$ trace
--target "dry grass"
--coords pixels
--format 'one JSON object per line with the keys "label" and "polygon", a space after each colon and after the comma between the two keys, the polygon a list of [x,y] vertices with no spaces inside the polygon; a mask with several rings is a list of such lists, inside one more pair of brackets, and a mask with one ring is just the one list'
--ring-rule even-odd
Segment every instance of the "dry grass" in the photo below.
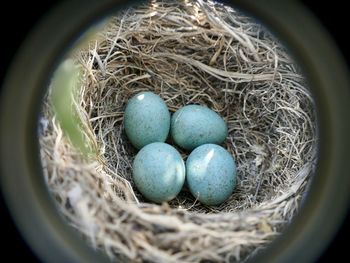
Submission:
{"label": "dry grass", "polygon": [[[104,251],[114,260],[141,262],[236,262],[253,255],[281,232],[285,223],[289,222],[297,211],[316,159],[316,124],[313,100],[307,88],[303,77],[281,44],[260,25],[232,9],[217,4],[199,1],[161,2],[153,1],[146,5],[124,11],[111,19],[96,41],[91,41],[89,46],[76,53],[74,57],[84,68],[83,85],[79,87],[76,105],[84,125],[85,138],[97,148],[98,154],[86,160],[75,150],[64,136],[51,110],[49,98],[45,103],[40,138],[43,167],[48,186],[56,199],[60,210],[71,225],[79,230],[92,245]],[[177,198],[161,206],[146,202],[133,186],[132,175],[132,162],[136,152],[127,140],[123,127],[123,111],[129,98],[143,90],[150,90],[160,95],[166,102],[172,113],[182,106],[193,103],[205,105],[216,111],[228,122],[229,134],[223,146],[235,157],[238,170],[238,180],[236,189],[228,201],[217,207],[205,206],[199,203],[184,189]],[[185,159],[188,153],[180,150]]]}

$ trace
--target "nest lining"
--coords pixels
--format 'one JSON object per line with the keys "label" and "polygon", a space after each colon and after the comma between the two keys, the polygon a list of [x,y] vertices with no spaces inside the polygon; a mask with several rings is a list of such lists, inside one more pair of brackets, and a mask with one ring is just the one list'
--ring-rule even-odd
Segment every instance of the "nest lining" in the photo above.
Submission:
{"label": "nest lining", "polygon": [[[84,67],[83,85],[79,87],[75,105],[83,122],[86,139],[97,148],[97,154],[85,160],[64,135],[51,109],[50,98],[45,101],[41,124],[45,124],[40,134],[41,154],[45,178],[60,210],[69,224],[79,230],[92,246],[106,252],[110,259],[137,262],[236,262],[248,258],[265,246],[283,230],[283,226],[290,221],[297,211],[316,160],[316,125],[313,99],[298,68],[282,45],[260,24],[233,9],[214,2],[194,1],[167,2],[153,1],[147,4],[126,10],[111,18],[96,40],[90,41],[89,46],[75,52],[74,59]],[[186,104],[198,104],[207,106],[221,115],[228,124],[229,134],[223,145],[233,156],[237,165],[237,185],[233,194],[225,203],[215,207],[205,206],[198,202],[186,188],[172,201],[159,205],[148,203],[134,187],[132,179],[132,162],[137,152],[126,138],[123,126],[123,111],[128,100],[137,93],[145,90],[155,92],[163,98],[172,113]],[[185,160],[189,153],[178,148]],[[172,144],[170,137],[167,142]]]}

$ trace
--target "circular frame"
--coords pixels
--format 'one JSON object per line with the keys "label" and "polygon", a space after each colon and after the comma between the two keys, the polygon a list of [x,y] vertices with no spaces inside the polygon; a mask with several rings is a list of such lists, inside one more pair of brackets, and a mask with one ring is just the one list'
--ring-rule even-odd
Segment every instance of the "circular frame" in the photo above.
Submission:
{"label": "circular frame", "polygon": [[[85,1],[76,0],[63,2],[44,18],[22,45],[7,75],[0,104],[2,114],[0,121],[2,125],[0,133],[0,168],[2,173],[1,184],[5,198],[15,222],[25,239],[40,258],[46,262],[110,262],[106,257],[90,248],[75,231],[67,225],[57,210],[45,184],[40,161],[37,129],[38,117],[43,96],[53,71],[81,33],[94,22],[116,10],[131,4],[130,1],[103,0],[97,1],[89,0]],[[282,40],[302,68],[316,101],[320,143],[317,169],[309,191],[301,210],[281,236],[272,242],[267,249],[250,259],[255,262],[309,262],[314,260],[329,243],[342,222],[349,205],[349,196],[350,178],[347,173],[349,141],[348,102],[350,101],[348,72],[346,66],[333,42],[312,15],[296,1],[271,1],[238,0],[222,2],[235,6],[257,18]]]}

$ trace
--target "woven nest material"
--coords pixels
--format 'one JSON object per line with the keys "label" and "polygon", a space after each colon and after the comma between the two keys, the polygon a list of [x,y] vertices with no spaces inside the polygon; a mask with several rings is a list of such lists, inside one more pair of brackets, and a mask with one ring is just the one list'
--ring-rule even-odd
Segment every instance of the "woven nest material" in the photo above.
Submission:
{"label": "woven nest material", "polygon": [[[75,52],[73,59],[84,67],[83,84],[79,88],[75,106],[83,123],[85,137],[97,150],[97,154],[86,159],[72,145],[63,132],[53,113],[49,97],[44,103],[40,137],[42,162],[45,178],[60,210],[69,224],[80,231],[92,246],[105,252],[113,261],[152,262],[235,262],[249,258],[275,238],[298,210],[316,160],[316,125],[313,99],[298,68],[291,59],[283,46],[261,25],[235,10],[216,3],[199,1],[185,1],[178,2],[153,2],[126,10],[110,19],[95,41],[91,41],[88,47]],[[229,134],[223,145],[233,156],[237,164],[237,185],[231,197],[222,205],[214,207],[202,205],[185,189],[172,201],[159,205],[147,202],[135,188],[132,178],[132,162],[137,152],[126,138],[123,126],[123,111],[128,100],[136,93],[147,90],[159,94],[165,101],[172,113],[186,104],[204,105],[218,112],[228,124]],[[185,160],[189,153],[179,149]]]}

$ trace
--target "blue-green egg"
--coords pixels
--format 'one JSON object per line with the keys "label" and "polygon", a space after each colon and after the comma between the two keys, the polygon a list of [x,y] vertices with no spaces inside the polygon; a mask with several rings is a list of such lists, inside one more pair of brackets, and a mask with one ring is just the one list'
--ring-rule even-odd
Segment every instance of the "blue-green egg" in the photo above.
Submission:
{"label": "blue-green egg", "polygon": [[133,179],[137,188],[146,199],[158,203],[169,201],[177,196],[177,195],[181,190],[185,181],[185,165],[179,152],[172,146],[168,144],[156,142],[149,144],[141,149],[136,156],[133,163]]}
{"label": "blue-green egg", "polygon": [[206,107],[198,105],[188,105],[181,108],[174,113],[171,120],[171,135],[175,143],[186,150],[191,150],[203,144],[210,143],[219,144],[224,141],[228,134],[228,129],[224,120],[214,111]]}
{"label": "blue-green egg", "polygon": [[124,115],[124,123],[126,134],[133,146],[139,149],[148,144],[155,142],[164,142],[169,134],[170,126],[170,113],[164,101],[157,95],[151,92],[141,92],[130,99],[127,104]]}
{"label": "blue-green egg", "polygon": [[231,154],[221,146],[214,144],[204,144],[193,150],[186,161],[186,181],[191,193],[195,197],[202,203],[208,205],[219,205],[229,198],[231,194],[232,194],[236,184],[236,164]]}

